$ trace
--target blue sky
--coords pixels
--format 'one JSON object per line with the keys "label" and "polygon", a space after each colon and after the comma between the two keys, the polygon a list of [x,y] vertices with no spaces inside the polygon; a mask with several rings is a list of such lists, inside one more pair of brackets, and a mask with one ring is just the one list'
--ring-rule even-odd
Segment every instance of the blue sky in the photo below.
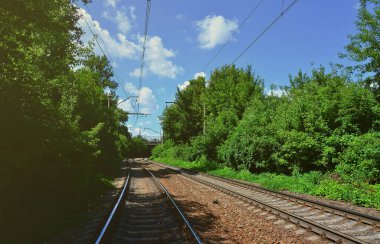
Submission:
{"label": "blue sky", "polygon": [[[128,123],[131,132],[135,135],[140,133],[149,138],[157,137],[158,133],[142,128],[149,128],[157,131],[161,130],[158,119],[165,107],[165,101],[173,101],[178,86],[182,87],[197,74],[209,77],[211,71],[217,67],[231,63],[241,51],[269,25],[293,0],[263,0],[255,12],[241,28],[237,27],[260,2],[260,0],[243,0],[227,1],[199,0],[185,1],[163,0],[159,1],[151,0],[151,12],[149,25],[144,73],[141,90],[139,92],[139,71],[143,39],[146,1],[136,0],[97,0],[87,6],[81,6],[80,12],[95,33],[103,38],[98,38],[103,50],[111,55],[111,62],[129,96],[140,94],[140,112],[151,113],[146,117],[140,117],[134,128],[135,116],[130,116]],[[359,0],[299,0],[277,23],[236,62],[237,66],[242,67],[251,64],[256,74],[263,78],[267,89],[271,84],[284,85],[289,83],[288,74],[295,75],[300,69],[309,73],[312,68],[321,65],[327,66],[331,63],[344,62],[338,58],[338,53],[344,51],[344,46],[349,42],[347,35],[355,33],[356,8]],[[227,46],[202,74],[202,69],[226,41]],[[87,33],[82,37],[84,41],[92,40],[92,36],[83,18],[79,23]],[[134,109],[132,100],[120,104],[121,108],[132,113]],[[120,87],[117,92],[121,99],[127,98]],[[96,52],[100,54],[100,48],[96,47]]]}

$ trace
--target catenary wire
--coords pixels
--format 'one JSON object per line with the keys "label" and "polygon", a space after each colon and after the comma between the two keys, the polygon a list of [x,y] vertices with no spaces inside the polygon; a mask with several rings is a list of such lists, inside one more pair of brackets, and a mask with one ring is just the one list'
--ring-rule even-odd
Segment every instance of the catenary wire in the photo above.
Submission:
{"label": "catenary wire", "polygon": [[295,0],[284,10],[261,32],[246,48],[241,52],[239,54],[232,62],[231,64],[235,64],[236,61],[250,48],[270,29],[274,26],[279,19],[281,19],[281,18],[290,8],[294,6],[294,4],[299,0]]}
{"label": "catenary wire", "polygon": [[[217,52],[209,61],[202,69],[202,71],[205,71],[206,69],[215,59],[222,51],[228,44],[231,39],[231,36]],[[251,11],[247,17],[239,24],[238,29],[240,29],[248,20],[256,11],[264,0],[260,0]]]}
{"label": "catenary wire", "polygon": [[[83,18],[86,24],[95,40],[100,50],[104,56],[108,58],[111,62],[114,62],[106,45],[100,33],[98,33],[98,35],[95,34],[93,29],[91,27],[86,18],[86,16],[83,16]],[[122,89],[127,99],[128,95],[128,94],[124,87],[122,82],[120,78],[116,69],[116,68],[112,67],[115,72],[116,81]],[[108,55],[107,56],[99,42],[97,37],[99,37],[101,40],[105,49]],[[87,9],[90,15],[92,16],[91,11],[90,13],[88,6]]]}
{"label": "catenary wire", "polygon": [[[143,74],[144,64],[145,53],[146,47],[146,43],[148,30],[150,14],[151,6],[151,0],[147,0],[147,1],[145,20],[144,38],[143,45],[142,54],[140,67],[139,84],[137,106],[137,113],[141,112],[140,111],[140,104],[139,102],[141,89],[142,87]],[[137,115],[133,126],[134,128],[136,124],[139,117],[138,113]]]}

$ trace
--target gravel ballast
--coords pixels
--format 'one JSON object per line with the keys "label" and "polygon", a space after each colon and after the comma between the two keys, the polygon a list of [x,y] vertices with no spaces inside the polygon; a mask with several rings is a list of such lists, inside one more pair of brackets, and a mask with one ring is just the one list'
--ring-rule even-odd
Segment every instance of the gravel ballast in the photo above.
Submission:
{"label": "gravel ballast", "polygon": [[326,243],[327,241],[314,234],[292,224],[269,213],[221,192],[184,177],[170,170],[166,169],[150,164],[151,165],[144,165],[156,175],[180,205],[197,231],[206,242],[217,243],[322,243]]}

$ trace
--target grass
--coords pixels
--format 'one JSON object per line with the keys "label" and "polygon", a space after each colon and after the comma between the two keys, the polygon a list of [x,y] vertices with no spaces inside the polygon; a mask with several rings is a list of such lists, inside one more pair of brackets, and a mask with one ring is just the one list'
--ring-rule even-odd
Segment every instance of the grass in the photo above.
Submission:
{"label": "grass", "polygon": [[242,180],[255,183],[259,183],[263,187],[278,191],[285,190],[292,192],[300,193],[324,197],[333,200],[339,200],[353,203],[355,205],[367,207],[373,207],[380,210],[380,184],[372,185],[364,182],[360,183],[350,183],[340,182],[334,179],[331,175],[318,172],[313,172],[301,174],[297,174],[289,176],[285,175],[269,173],[253,174],[246,170],[235,171],[234,169],[218,164],[208,162],[204,160],[196,162],[190,162],[178,159],[162,158],[155,158],[154,160],[170,165],[198,171],[207,173],[213,175],[228,178]]}

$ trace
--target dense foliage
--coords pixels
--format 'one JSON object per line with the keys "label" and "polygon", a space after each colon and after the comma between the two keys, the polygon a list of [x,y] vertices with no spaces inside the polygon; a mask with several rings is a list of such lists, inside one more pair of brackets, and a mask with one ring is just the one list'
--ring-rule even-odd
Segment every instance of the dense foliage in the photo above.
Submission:
{"label": "dense foliage", "polygon": [[[380,2],[376,0],[370,1],[362,0],[358,11],[357,34],[349,36],[351,42],[346,47],[346,53],[341,56],[357,63],[352,66],[334,65],[329,73],[323,67],[313,70],[311,74],[306,74],[300,71],[295,77],[290,77],[290,85],[282,88],[281,97],[275,92],[265,93],[263,89],[263,81],[253,74],[250,67],[244,70],[231,65],[227,65],[213,71],[207,83],[204,79],[197,81],[191,81],[189,86],[183,91],[178,91],[175,103],[164,111],[162,121],[166,142],[153,150],[153,158],[172,158],[190,161],[207,161],[226,165],[236,170],[247,170],[253,173],[273,173],[289,175],[296,175],[317,171],[324,175],[329,175],[333,181],[354,186],[361,186],[380,182],[380,121],[379,76],[380,65],[379,52],[380,20]],[[207,126],[202,132],[202,122]],[[198,82],[201,89],[196,89]],[[202,103],[206,107],[203,112]]]}
{"label": "dense foliage", "polygon": [[191,80],[189,86],[182,90],[178,90],[174,104],[165,109],[162,118],[162,124],[166,139],[176,143],[189,146],[187,154],[189,158],[193,160],[205,155],[211,159],[216,159],[217,149],[227,137],[230,132],[237,124],[238,120],[242,118],[243,114],[251,99],[256,96],[260,97],[263,90],[262,80],[255,76],[252,72],[250,66],[245,69],[240,69],[233,66],[226,66],[214,71],[207,83],[203,77]]}
{"label": "dense foliage", "polygon": [[[0,242],[38,242],[65,226],[75,221],[76,214],[81,211],[101,193],[106,185],[104,178],[111,177],[117,174],[121,159],[127,156],[128,149],[133,143],[127,129],[123,124],[128,118],[126,113],[117,108],[116,84],[113,80],[112,68],[106,58],[94,55],[91,48],[85,47],[80,41],[82,32],[77,23],[79,17],[78,12],[72,1],[48,0],[34,1],[17,0],[13,1],[1,1],[0,8],[0,144],[1,151],[0,158],[1,167],[0,174]],[[109,107],[105,88],[111,90]]]}
{"label": "dense foliage", "polygon": [[[336,171],[342,179],[359,181],[376,182],[380,179],[379,150],[380,106],[371,90],[365,88],[359,83],[351,82],[348,77],[338,75],[336,72],[327,73],[321,68],[313,71],[311,77],[301,72],[290,80],[290,86],[285,88],[283,96],[265,95],[259,85],[248,79],[247,84],[251,81],[252,87],[258,87],[255,92],[249,93],[247,88],[233,91],[230,96],[223,101],[217,93],[221,88],[212,91],[213,87],[215,74],[211,76],[209,83],[203,94],[199,94],[199,100],[204,96],[210,96],[204,104],[214,104],[206,109],[206,134],[199,128],[185,144],[166,134],[166,143],[154,150],[154,157],[168,157],[195,160],[204,155],[208,160],[224,163],[236,169],[246,168],[252,172],[273,172],[289,174],[296,172],[309,172],[315,170],[326,172]],[[176,104],[166,110],[175,108],[178,114],[184,117],[191,116],[186,110],[181,110],[177,102],[184,98],[177,96]],[[244,97],[245,104],[241,106],[242,110],[230,105],[235,104],[234,97]],[[226,87],[233,87],[228,73],[224,73],[225,79],[218,79],[220,83],[226,83]],[[238,70],[233,66],[225,66],[222,70],[232,70],[247,74],[245,70]],[[171,124],[178,123],[184,123],[182,128],[186,128],[188,120],[181,121],[171,118]],[[164,112],[163,124],[165,129],[166,117]],[[203,118],[199,117],[198,125],[202,123]],[[219,70],[214,72],[219,75]]]}
{"label": "dense foliage", "polygon": [[362,83],[375,94],[376,99],[380,102],[380,68],[379,70],[380,62],[380,48],[379,44],[380,36],[380,4],[379,0],[360,0],[360,7],[358,11],[358,19],[356,22],[358,32],[354,35],[350,35],[349,37],[351,41],[346,47],[347,52],[340,55],[343,57],[355,62],[355,65],[347,67],[348,70],[356,72],[359,76],[363,77]]}

